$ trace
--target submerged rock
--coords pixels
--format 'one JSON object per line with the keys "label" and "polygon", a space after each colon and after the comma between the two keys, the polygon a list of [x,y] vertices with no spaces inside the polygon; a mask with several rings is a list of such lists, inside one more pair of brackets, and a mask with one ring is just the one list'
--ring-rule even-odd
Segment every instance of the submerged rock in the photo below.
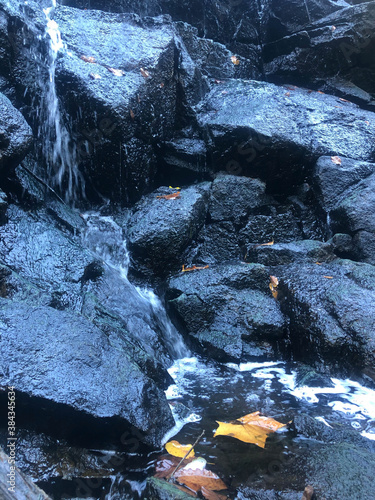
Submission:
{"label": "submerged rock", "polygon": [[262,265],[241,263],[220,265],[197,271],[187,272],[170,280],[167,295],[171,309],[188,335],[211,357],[218,360],[265,359],[272,359],[277,352],[277,343],[285,337],[287,321],[281,312],[277,303],[272,297],[268,287],[269,274],[266,268]]}
{"label": "submerged rock", "polygon": [[144,434],[144,440],[150,444],[158,446],[165,432],[173,426],[174,421],[163,392],[143,373],[130,356],[126,343],[117,335],[106,335],[91,323],[80,315],[43,306],[37,307],[1,298],[0,303],[1,329],[0,354],[4,374],[1,381],[1,387],[13,386],[17,393],[56,403],[55,411],[59,413],[59,405],[66,405],[79,412],[84,412],[98,419],[112,419],[117,418],[124,421],[124,425],[132,424]]}

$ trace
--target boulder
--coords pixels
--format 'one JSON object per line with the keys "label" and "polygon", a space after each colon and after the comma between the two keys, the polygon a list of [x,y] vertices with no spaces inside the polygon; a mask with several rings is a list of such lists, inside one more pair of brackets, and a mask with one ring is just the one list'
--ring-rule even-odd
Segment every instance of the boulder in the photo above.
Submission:
{"label": "boulder", "polygon": [[79,314],[58,310],[43,306],[31,306],[24,303],[0,299],[1,334],[0,347],[0,356],[4,374],[1,381],[2,389],[12,385],[16,393],[52,403],[50,407],[57,417],[62,407],[68,406],[78,412],[83,412],[97,419],[119,419],[126,425],[132,424],[144,434],[144,441],[159,447],[163,434],[173,426],[173,418],[163,392],[155,383],[144,374],[130,356],[125,343],[116,335],[108,336]]}
{"label": "boulder", "polygon": [[277,351],[277,343],[285,337],[287,321],[281,312],[277,302],[273,299],[269,289],[269,272],[263,265],[239,263],[218,265],[202,270],[187,272],[174,277],[169,281],[167,296],[172,311],[189,337],[209,356],[219,360],[272,359]]}
{"label": "boulder", "polygon": [[282,311],[290,318],[290,340],[294,359],[303,360],[318,367],[323,371],[326,366],[336,373],[356,374],[375,379],[374,365],[375,357],[375,310],[373,306],[375,269],[372,265],[341,259],[337,259],[330,262],[302,263],[294,263],[274,270],[280,281],[280,295]]}
{"label": "boulder", "polygon": [[177,270],[185,263],[181,261],[181,254],[196,235],[206,220],[207,207],[210,183],[201,183],[181,190],[179,195],[173,199],[162,198],[176,192],[171,189],[163,187],[146,196],[135,205],[132,215],[127,223],[129,244],[129,248],[138,269],[147,274],[153,273],[157,276],[164,276],[173,270]]}
{"label": "boulder", "polygon": [[3,176],[12,168],[16,167],[20,161],[24,158],[31,146],[33,138],[31,129],[22,115],[11,103],[7,97],[0,93],[0,171]]}
{"label": "boulder", "polygon": [[357,105],[342,101],[336,97],[289,86],[277,86],[269,83],[239,80],[228,80],[215,86],[202,102],[196,107],[198,123],[208,133],[211,140],[209,152],[212,156],[212,167],[216,170],[235,170],[234,173],[260,178],[267,183],[268,193],[291,193],[297,185],[302,184],[313,164],[322,154],[352,157],[358,160],[371,161],[374,155],[374,135],[375,113],[360,109]]}

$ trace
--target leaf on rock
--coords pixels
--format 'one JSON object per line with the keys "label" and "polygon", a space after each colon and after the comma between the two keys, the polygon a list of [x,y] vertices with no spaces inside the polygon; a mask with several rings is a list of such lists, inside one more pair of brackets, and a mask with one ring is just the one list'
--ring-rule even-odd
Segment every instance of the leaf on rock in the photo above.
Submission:
{"label": "leaf on rock", "polygon": [[227,500],[227,496],[225,495],[219,494],[213,491],[208,489],[203,486],[201,489],[201,492],[205,499],[208,500]]}
{"label": "leaf on rock", "polygon": [[228,488],[223,481],[216,474],[211,471],[204,469],[197,469],[193,470],[189,469],[181,469],[176,472],[175,476],[179,482],[183,484],[189,488],[193,491],[198,492],[203,486],[209,490],[223,490]]}
{"label": "leaf on rock", "polygon": [[343,102],[349,103],[352,102],[343,98],[339,98],[339,100]]}
{"label": "leaf on rock", "polygon": [[87,56],[83,55],[79,57],[82,59],[80,60],[82,60],[89,63],[95,63],[95,61],[96,61],[94,57],[90,56]]}
{"label": "leaf on rock", "polygon": [[98,74],[94,73],[90,73],[90,77],[94,80],[101,79],[101,76]]}
{"label": "leaf on rock", "polygon": [[145,78],[148,78],[150,75],[148,71],[143,68],[140,68],[141,75]]}
{"label": "leaf on rock", "polygon": [[290,96],[290,92],[286,92],[285,95],[286,96],[290,97],[288,96]]}
{"label": "leaf on rock", "polygon": [[116,69],[109,67],[107,67],[108,71],[109,71],[116,76],[122,76],[124,75],[124,71],[120,70],[121,69]]}
{"label": "leaf on rock", "polygon": [[221,435],[233,437],[247,443],[254,444],[264,449],[265,447],[266,440],[269,434],[275,432],[279,429],[284,427],[287,425],[276,421],[277,420],[260,415],[260,412],[254,412],[229,423],[217,422],[219,426],[214,435],[214,437]]}
{"label": "leaf on rock", "polygon": [[340,157],[336,156],[332,156],[331,159],[332,162],[337,165],[341,165],[342,161]]}
{"label": "leaf on rock", "polygon": [[133,110],[131,108],[130,111],[129,111],[131,119],[134,120],[135,118],[135,114]]}
{"label": "leaf on rock", "polygon": [[333,25],[331,28],[331,29],[333,33],[336,29],[336,26]]}
{"label": "leaf on rock", "polygon": [[257,244],[256,247],[263,246],[270,246],[274,245],[274,240],[271,241],[266,243],[261,244]]}
{"label": "leaf on rock", "polygon": [[181,188],[180,187],[176,187],[174,188],[171,186],[168,187],[171,189],[181,190]]}
{"label": "leaf on rock", "polygon": [[[179,457],[175,457],[171,455],[162,455],[157,461],[155,467],[155,477],[161,479],[165,478],[169,478],[179,464],[181,460]],[[186,465],[190,463],[193,459],[188,459],[183,460],[182,465]]]}
{"label": "leaf on rock", "polygon": [[171,455],[175,457],[183,458],[189,450],[191,450],[189,454],[188,454],[186,458],[191,458],[195,456],[195,454],[191,444],[183,445],[178,442],[179,441],[172,440],[165,445],[166,451]]}
{"label": "leaf on rock", "polygon": [[240,63],[240,61],[238,57],[234,55],[232,55],[231,58],[232,63],[235,65],[239,65]]}
{"label": "leaf on rock", "polygon": [[324,278],[329,279],[333,279],[333,276],[323,276]]}
{"label": "leaf on rock", "polygon": [[270,275],[270,280],[269,287],[274,298],[277,299],[278,295],[278,291],[277,289],[279,282],[277,277],[275,276]]}
{"label": "leaf on rock", "polygon": [[167,200],[179,198],[180,196],[180,191],[166,195],[162,195],[156,196],[156,198],[163,199],[167,199]]}
{"label": "leaf on rock", "polygon": [[203,266],[195,266],[195,265],[191,267],[185,268],[185,264],[184,266],[183,264],[181,272],[187,272],[197,270],[201,270],[209,268],[209,265]]}

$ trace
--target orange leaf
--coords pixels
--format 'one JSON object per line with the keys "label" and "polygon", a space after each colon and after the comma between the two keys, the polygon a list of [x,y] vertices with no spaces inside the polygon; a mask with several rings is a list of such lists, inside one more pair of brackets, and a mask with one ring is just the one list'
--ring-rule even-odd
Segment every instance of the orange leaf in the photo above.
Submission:
{"label": "orange leaf", "polygon": [[220,490],[227,489],[227,487],[223,481],[214,473],[206,469],[193,469],[195,470],[187,469],[179,469],[175,474],[175,476],[179,482],[185,485],[194,491],[199,491],[202,486],[207,488],[211,490]]}
{"label": "orange leaf", "polygon": [[286,92],[285,95],[286,96],[290,97],[288,96],[290,96],[290,92]]}
{"label": "orange leaf", "polygon": [[200,266],[195,266],[195,265],[191,267],[185,268],[185,264],[184,266],[183,264],[181,272],[187,272],[197,270],[201,270],[209,268],[209,265],[198,267]]}
{"label": "orange leaf", "polygon": [[321,94],[325,94],[325,93],[321,91],[316,91]]}
{"label": "orange leaf", "polygon": [[203,486],[201,489],[201,492],[205,499],[208,500],[227,500],[227,497],[228,496],[219,494],[211,490],[210,490]]}
{"label": "orange leaf", "polygon": [[232,57],[231,55],[231,60],[234,65],[239,65],[240,63],[240,61],[238,57],[234,55]]}
{"label": "orange leaf", "polygon": [[278,278],[275,276],[270,275],[270,285],[272,284],[273,287],[277,287],[279,283]]}
{"label": "orange leaf", "polygon": [[130,112],[129,112],[132,119],[133,121],[135,119],[135,115],[132,109],[130,109]]}
{"label": "orange leaf", "polygon": [[349,101],[343,98],[339,98],[340,101],[349,103],[352,101]]}
{"label": "orange leaf", "polygon": [[82,55],[80,58],[84,61],[90,63],[95,63],[95,58],[90,56],[86,56]]}
{"label": "orange leaf", "polygon": [[180,191],[166,195],[162,195],[156,196],[156,198],[163,199],[167,199],[167,200],[179,198],[180,196]]}
{"label": "orange leaf", "polygon": [[329,279],[333,279],[333,276],[323,276],[324,278]]}
{"label": "orange leaf", "polygon": [[140,68],[141,75],[145,78],[148,78],[150,76],[149,72],[142,68]]}
{"label": "orange leaf", "polygon": [[[169,478],[179,463],[181,459],[179,457],[175,457],[171,455],[162,455],[158,460],[155,467],[156,472],[154,476],[160,479],[165,478]],[[182,466],[189,464],[193,459],[187,459],[183,460]]]}
{"label": "orange leaf", "polygon": [[332,156],[331,159],[331,160],[334,164],[341,165],[342,161],[340,157],[336,156]]}
{"label": "orange leaf", "polygon": [[254,245],[254,249],[255,248],[262,246],[270,246],[274,245],[274,240],[270,241],[272,242],[262,243],[264,244],[258,244]]}
{"label": "orange leaf", "polygon": [[214,437],[221,435],[233,437],[244,442],[254,444],[265,449],[265,445],[268,435],[285,426],[287,424],[283,424],[271,418],[260,416],[260,412],[255,412],[229,423],[217,422],[219,426],[214,435]]}

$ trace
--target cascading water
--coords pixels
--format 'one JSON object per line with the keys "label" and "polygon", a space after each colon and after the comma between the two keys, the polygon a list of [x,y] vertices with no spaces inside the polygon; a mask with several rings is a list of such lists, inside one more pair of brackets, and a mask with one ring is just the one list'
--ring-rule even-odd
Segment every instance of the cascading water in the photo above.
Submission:
{"label": "cascading water", "polygon": [[45,37],[49,42],[49,47],[47,59],[48,69],[48,80],[46,90],[42,102],[42,110],[39,131],[39,136],[43,138],[43,153],[47,166],[48,170],[47,174],[49,183],[65,192],[65,200],[68,202],[73,202],[77,199],[78,195],[84,195],[84,179],[78,168],[77,161],[77,153],[76,148],[63,121],[59,105],[59,100],[57,95],[55,78],[56,70],[56,65],[58,54],[65,49],[57,23],[51,18],[56,7],[56,0],[52,0],[51,7],[43,9],[46,19],[46,26]]}

